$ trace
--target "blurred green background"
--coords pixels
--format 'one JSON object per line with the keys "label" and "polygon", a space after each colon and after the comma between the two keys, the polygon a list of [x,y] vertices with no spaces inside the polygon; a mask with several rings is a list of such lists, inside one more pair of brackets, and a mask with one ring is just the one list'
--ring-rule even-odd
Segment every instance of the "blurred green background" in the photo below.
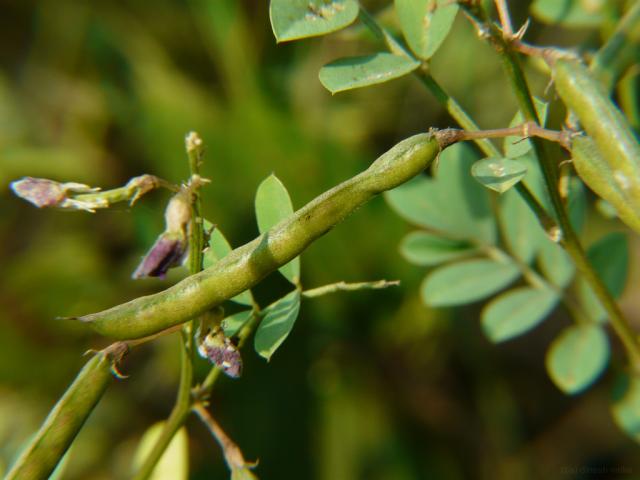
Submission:
{"label": "blurred green background", "polygon": [[[149,194],[135,208],[119,207],[93,214],[38,210],[9,194],[9,181],[27,175],[115,188],[139,173],[152,173],[178,183],[188,175],[183,136],[192,129],[199,132],[208,146],[203,174],[213,182],[204,190],[204,214],[237,246],[257,235],[252,199],[258,183],[273,171],[288,187],[296,207],[366,167],[378,155],[412,133],[455,124],[416,79],[410,77],[375,87],[332,96],[316,80],[319,66],[339,56],[381,50],[367,33],[356,27],[327,37],[276,46],[269,26],[267,1],[173,0],[113,2],[68,0],[16,1],[0,2],[0,171],[2,203],[0,217],[0,473],[10,462],[84,363],[82,352],[109,344],[86,328],[54,317],[90,313],[173,284],[184,272],[174,272],[165,280],[131,281],[130,274],[163,226],[164,193]],[[293,333],[268,365],[249,348],[244,350],[245,372],[241,380],[220,379],[211,401],[214,415],[250,460],[260,458],[257,474],[264,479],[438,479],[633,478],[640,473],[638,447],[618,430],[609,414],[609,395],[622,357],[614,353],[613,367],[589,392],[570,399],[553,387],[544,370],[544,353],[551,338],[569,321],[558,312],[533,333],[499,346],[491,345],[480,333],[477,305],[453,311],[429,311],[421,304],[416,291],[425,271],[407,264],[396,251],[399,240],[410,230],[378,197],[302,255],[303,286],[309,288],[340,280],[401,279],[402,286],[381,291],[337,294],[305,302]],[[173,404],[178,376],[178,337],[172,336],[134,350],[122,367],[130,377],[111,386],[70,453],[62,479],[124,479],[131,473],[133,453],[143,432],[154,422],[166,418]],[[506,126],[517,109],[495,56],[460,14],[448,39],[433,61],[433,75],[486,128]],[[194,419],[188,421],[191,479],[227,478],[220,451],[203,426]],[[527,38],[548,44],[597,46],[598,31],[550,28],[534,23]],[[275,273],[255,289],[260,304],[266,305],[288,291],[287,283]],[[622,302],[628,313],[638,313],[633,279]],[[515,23],[525,20],[529,2],[513,2]],[[541,96],[548,79],[532,69],[533,86]],[[209,367],[200,361],[197,374],[203,376]],[[597,219],[598,231],[611,227]],[[368,3],[375,11],[384,3]],[[631,254],[637,258],[637,240]]]}

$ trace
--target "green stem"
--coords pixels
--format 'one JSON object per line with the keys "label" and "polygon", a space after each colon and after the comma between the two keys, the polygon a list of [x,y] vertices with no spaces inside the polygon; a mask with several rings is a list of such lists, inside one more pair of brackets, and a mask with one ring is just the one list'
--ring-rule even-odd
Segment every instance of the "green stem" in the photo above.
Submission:
{"label": "green stem", "polygon": [[[432,94],[458,124],[463,129],[469,131],[479,131],[479,127],[458,102],[445,91],[429,72],[428,64],[421,61],[422,65],[414,73],[420,81]],[[359,19],[376,37],[385,42],[390,52],[399,55],[406,56],[415,61],[419,61],[408,49],[399,42],[387,31],[383,28],[367,10],[360,6]],[[545,231],[550,231],[554,226],[556,222],[548,213],[529,189],[523,182],[518,182],[515,187],[518,193],[537,217]],[[478,138],[473,140],[483,153],[489,157],[502,157],[501,153],[491,141],[486,138]]]}
{"label": "green stem", "polygon": [[640,2],[636,1],[634,5],[628,10],[622,19],[618,24],[615,31],[607,41],[598,51],[592,60],[590,67],[592,71],[600,80],[604,85],[608,93],[616,82],[627,70],[631,66],[638,61],[638,51],[640,40]]}
{"label": "green stem", "polygon": [[191,361],[184,361],[184,353],[181,364],[180,383],[177,400],[171,413],[165,424],[160,436],[145,459],[144,462],[134,477],[134,480],[144,480],[149,478],[161,457],[176,433],[182,426],[189,415],[191,408],[191,402],[190,391],[192,375],[193,375]]}
{"label": "green stem", "polygon": [[325,285],[307,290],[301,292],[302,296],[309,298],[314,298],[342,291],[354,291],[368,289],[384,289],[393,286],[397,286],[400,284],[399,280],[390,281],[384,280],[377,280],[379,281],[347,283],[343,281]]}
{"label": "green stem", "polygon": [[[192,408],[192,398],[194,343],[194,319],[184,324],[181,333],[181,348],[180,359],[181,363],[180,378],[176,402],[160,436],[134,478],[140,480],[149,478],[162,455],[177,432],[185,422]],[[202,269],[204,241],[204,234],[199,189],[201,185],[199,172],[203,151],[203,141],[195,132],[191,132],[186,139],[186,146],[191,177],[190,188],[190,200],[192,213],[189,234],[189,270],[192,275],[199,273]]]}
{"label": "green stem", "polygon": [[617,90],[620,107],[628,119],[631,126],[636,132],[640,131],[640,71],[637,70],[631,71],[620,80]]}
{"label": "green stem", "polygon": [[[571,224],[563,201],[557,187],[558,183],[558,172],[556,163],[547,152],[543,143],[539,139],[533,138],[532,143],[543,173],[544,178],[562,234],[562,244],[574,262],[577,269],[593,290],[607,312],[613,329],[622,342],[628,355],[633,368],[637,370],[640,366],[640,353],[633,330],[624,317],[617,304],[589,261],[578,237]],[[483,10],[479,8],[472,9],[472,13],[481,19],[490,35],[489,39],[501,58],[525,120],[539,122],[532,96],[517,57],[496,26],[492,23]]]}

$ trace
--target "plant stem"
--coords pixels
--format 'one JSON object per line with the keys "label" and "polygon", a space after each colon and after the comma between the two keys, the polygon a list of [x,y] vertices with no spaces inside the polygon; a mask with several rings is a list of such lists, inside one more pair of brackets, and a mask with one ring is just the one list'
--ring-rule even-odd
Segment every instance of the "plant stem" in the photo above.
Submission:
{"label": "plant stem", "polygon": [[[192,405],[191,391],[193,382],[194,333],[194,320],[190,320],[182,326],[181,335],[181,349],[180,358],[181,364],[179,385],[176,402],[161,434],[135,477],[136,480],[147,479],[152,473],[155,467],[174,436],[184,423],[190,412]],[[202,184],[199,174],[203,151],[203,142],[196,132],[190,132],[186,138],[186,148],[189,161],[190,175],[190,187],[191,218],[189,234],[189,270],[191,275],[199,273],[202,269],[204,241],[204,235],[199,188]]]}
{"label": "plant stem", "polygon": [[322,286],[300,292],[302,296],[308,298],[316,298],[324,295],[341,291],[354,291],[366,289],[383,289],[392,286],[397,286],[401,284],[399,280],[388,281],[386,280],[377,280],[379,281],[348,283],[343,281]]}
{"label": "plant stem", "polygon": [[231,471],[253,465],[248,464],[245,460],[241,450],[233,440],[226,434],[222,428],[201,402],[196,402],[193,406],[193,410],[206,426],[221,448],[228,467]]}
{"label": "plant stem", "polygon": [[460,131],[460,141],[471,140],[479,138],[503,138],[509,136],[521,136],[523,139],[528,138],[535,137],[558,143],[565,149],[570,150],[571,146],[570,140],[572,135],[571,132],[550,130],[539,126],[535,121],[529,121],[518,126],[506,128],[474,131]]}
{"label": "plant stem", "polygon": [[[429,72],[429,68],[427,62],[421,62],[421,67],[414,72],[420,81],[432,94],[458,124],[462,128],[467,131],[479,131],[479,127],[456,100],[447,93]],[[360,6],[359,18],[364,25],[378,38],[384,41],[391,53],[405,56],[415,61],[419,61],[412,53],[379,24],[367,10]],[[529,189],[523,182],[519,182],[515,187],[518,193],[534,213],[545,231],[551,231],[556,223]],[[486,138],[475,138],[474,141],[484,154],[490,157],[500,157],[502,153]]]}
{"label": "plant stem", "polygon": [[[608,313],[611,325],[625,348],[634,371],[640,371],[640,350],[635,337],[635,333],[622,314],[617,304],[589,261],[577,235],[571,224],[563,201],[557,187],[558,183],[558,173],[557,166],[546,150],[544,144],[538,139],[532,139],[534,150],[540,163],[545,181],[562,235],[561,242],[574,262],[578,270],[590,286]],[[490,20],[482,8],[472,8],[472,14],[480,18],[490,36],[489,40],[500,56],[504,67],[510,80],[520,108],[526,120],[539,123],[532,96],[518,60],[509,42],[506,42],[498,29]]]}

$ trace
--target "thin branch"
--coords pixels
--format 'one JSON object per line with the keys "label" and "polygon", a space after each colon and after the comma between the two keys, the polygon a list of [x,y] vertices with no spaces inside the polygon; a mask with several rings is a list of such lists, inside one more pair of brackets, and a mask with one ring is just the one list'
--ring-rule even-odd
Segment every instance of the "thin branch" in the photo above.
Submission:
{"label": "thin branch", "polygon": [[[160,436],[152,448],[135,477],[136,480],[143,480],[149,478],[162,455],[177,432],[184,423],[188,416],[192,405],[191,391],[193,382],[194,332],[193,319],[182,325],[181,336],[181,361],[180,378],[176,402]],[[189,236],[189,270],[192,275],[199,273],[202,269],[204,241],[204,236],[199,189],[204,183],[199,174],[199,169],[202,161],[203,149],[203,141],[196,132],[190,132],[186,138],[186,146],[191,176],[188,188],[190,189],[191,217]]]}
{"label": "thin branch", "polygon": [[[442,87],[431,75],[427,64],[422,61],[422,66],[413,72],[420,81],[432,94],[458,124],[462,128],[467,131],[481,130],[478,126],[459,103],[445,91]],[[416,57],[379,24],[371,14],[360,5],[359,19],[373,34],[384,42],[392,53],[406,56],[415,61],[419,61]],[[546,232],[550,232],[557,229],[556,222],[546,211],[535,196],[523,182],[519,182],[515,187],[517,192],[533,212]],[[481,151],[489,157],[501,157],[500,151],[487,138],[479,138],[474,141]]]}
{"label": "thin branch", "polygon": [[227,465],[230,471],[239,469],[255,467],[256,462],[248,462],[245,460],[241,450],[238,446],[224,431],[218,423],[201,402],[197,402],[193,405],[192,409],[205,425],[208,429],[221,448]]}
{"label": "thin branch", "polygon": [[516,136],[524,138],[536,137],[560,144],[565,150],[571,150],[571,139],[576,133],[568,131],[560,131],[550,130],[539,126],[537,123],[530,121],[514,127],[498,129],[474,131],[460,131],[460,141],[473,140],[479,138],[503,138],[509,136]]}
{"label": "thin branch", "polygon": [[392,286],[397,286],[401,284],[399,280],[388,281],[386,280],[377,280],[379,281],[348,283],[343,281],[331,284],[325,285],[315,288],[303,291],[302,296],[309,298],[319,297],[324,295],[341,291],[354,291],[368,289],[383,289]]}
{"label": "thin branch", "polygon": [[[579,239],[570,222],[565,205],[558,189],[558,167],[538,139],[533,139],[532,143],[541,168],[562,235],[561,242],[572,259],[580,273],[590,286],[607,312],[614,331],[621,341],[626,351],[633,369],[640,370],[640,348],[636,338],[636,334],[622,313],[619,307],[600,277],[591,264]],[[529,121],[538,122],[537,114],[529,87],[513,48],[514,43],[505,42],[496,26],[492,23],[482,8],[478,6],[471,6],[469,13],[483,23],[483,30],[488,33],[490,42],[500,56],[525,119]]]}

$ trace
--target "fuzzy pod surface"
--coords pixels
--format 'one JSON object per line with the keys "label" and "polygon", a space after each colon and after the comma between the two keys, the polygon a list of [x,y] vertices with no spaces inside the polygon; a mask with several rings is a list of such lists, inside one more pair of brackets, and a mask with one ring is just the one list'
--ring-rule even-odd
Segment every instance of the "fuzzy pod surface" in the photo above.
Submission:
{"label": "fuzzy pod surface", "polygon": [[322,194],[254,240],[236,249],[217,263],[201,272],[188,277],[170,288],[152,295],[141,297],[101,312],[79,317],[81,321],[86,322],[102,335],[119,339],[133,339],[153,334],[196,317],[226,300],[253,286],[270,273],[299,255],[311,243],[326,233],[377,194],[394,188],[414,177],[430,165],[442,148],[456,140],[447,136],[448,130],[438,132],[417,134],[400,142],[373,162],[366,170]]}
{"label": "fuzzy pod surface", "polygon": [[7,480],[38,480],[48,478],[55,468],[71,444],[102,395],[113,377],[111,371],[112,360],[108,355],[102,352],[98,352],[88,361],[50,413],[33,440],[25,449],[5,478]]}
{"label": "fuzzy pod surface", "polygon": [[[566,105],[579,119],[582,127],[593,140],[600,154],[606,168],[606,177],[616,185],[630,203],[630,208],[636,211],[640,211],[640,147],[625,117],[610,99],[603,86],[583,64],[574,59],[561,58],[551,62],[556,90]],[[590,186],[589,181],[584,181]]]}

